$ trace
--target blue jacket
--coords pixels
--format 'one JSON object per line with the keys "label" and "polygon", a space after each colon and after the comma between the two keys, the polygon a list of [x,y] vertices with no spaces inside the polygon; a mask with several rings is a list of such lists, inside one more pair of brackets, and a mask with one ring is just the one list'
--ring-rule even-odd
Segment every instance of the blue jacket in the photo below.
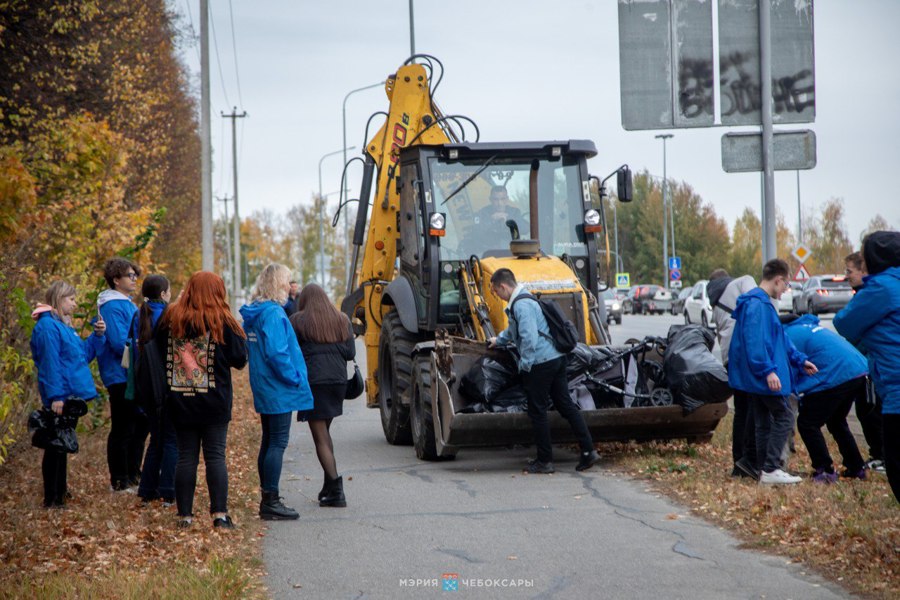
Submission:
{"label": "blue jacket", "polygon": [[864,286],[856,294],[848,305],[835,316],[833,323],[838,332],[854,345],[862,345],[871,359],[870,372],[883,403],[883,414],[900,414],[900,351],[897,346],[900,341],[900,267],[891,267],[880,273],[864,277]]}
{"label": "blue jacket", "polygon": [[64,323],[55,313],[46,312],[40,315],[32,332],[30,343],[32,355],[38,372],[38,385],[43,405],[49,408],[54,401],[63,400],[73,396],[86,400],[95,399],[97,392],[89,366],[102,337],[91,336],[84,340],[80,338],[74,329]]}
{"label": "blue jacket", "polygon": [[509,308],[520,294],[528,292],[520,283],[513,292],[509,300],[508,306],[505,310],[509,320],[509,326],[497,336],[497,346],[515,345],[518,353],[517,361],[520,372],[529,372],[532,366],[553,360],[563,355],[555,348],[550,337],[550,329],[538,303],[527,299],[523,299],[515,304],[514,313]]}
{"label": "blue jacket", "polygon": [[104,290],[98,297],[99,312],[106,324],[106,330],[105,335],[98,338],[102,342],[97,352],[97,359],[100,373],[104,386],[108,388],[114,384],[127,383],[127,371],[121,365],[125,344],[128,339],[132,320],[137,308],[128,297],[114,290]]}
{"label": "blue jacket", "polygon": [[313,408],[313,398],[308,382],[306,365],[293,329],[283,307],[272,301],[256,301],[240,308],[240,312],[244,320],[244,329],[248,337],[247,342],[250,361],[250,382],[254,398],[254,409],[261,414],[281,414],[293,411],[309,410]]}
{"label": "blue jacket", "polygon": [[[788,396],[795,391],[791,365],[800,371],[808,357],[797,349],[786,335],[770,297],[762,288],[758,287],[738,297],[733,315],[735,322],[734,332],[729,348],[729,385],[735,389],[758,395],[779,396]],[[766,380],[767,376],[774,371],[781,381],[781,391],[775,394],[769,389]]]}
{"label": "blue jacket", "polygon": [[[137,362],[140,350],[136,342],[140,336],[140,316],[141,312],[139,308],[133,316],[129,331],[129,338],[135,341],[131,351],[134,353],[134,365]],[[146,301],[151,311],[151,328],[154,333],[160,318],[167,307],[167,303],[161,300]]]}
{"label": "blue jacket", "polygon": [[803,394],[825,391],[868,374],[867,359],[846,340],[837,334],[819,325],[818,317],[811,315],[805,315],[784,327],[786,333],[798,350],[807,355],[809,360],[817,366],[819,372],[814,375],[800,377],[795,392]]}

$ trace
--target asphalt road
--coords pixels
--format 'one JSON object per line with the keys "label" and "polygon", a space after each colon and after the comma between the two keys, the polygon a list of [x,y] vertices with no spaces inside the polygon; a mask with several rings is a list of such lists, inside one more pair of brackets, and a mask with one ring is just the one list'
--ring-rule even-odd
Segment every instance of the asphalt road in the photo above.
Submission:
{"label": "asphalt road", "polygon": [[[729,534],[690,515],[686,509],[647,491],[642,484],[606,471],[601,464],[582,474],[574,471],[576,456],[564,448],[555,448],[556,475],[525,475],[521,472],[533,448],[462,450],[454,461],[437,463],[418,462],[411,447],[389,446],[383,438],[378,413],[359,400],[345,403],[345,415],[335,420],[332,428],[339,471],[344,475],[348,508],[319,508],[315,497],[321,485],[321,473],[306,425],[295,423],[285,461],[281,489],[286,503],[302,513],[299,521],[270,523],[263,545],[268,588],[272,598],[444,598],[444,586],[456,586],[461,598],[646,598],[656,600],[663,598],[843,598],[848,594],[778,557],[741,549]],[[662,334],[675,317],[627,317],[623,326],[612,328],[616,343],[649,333]]]}

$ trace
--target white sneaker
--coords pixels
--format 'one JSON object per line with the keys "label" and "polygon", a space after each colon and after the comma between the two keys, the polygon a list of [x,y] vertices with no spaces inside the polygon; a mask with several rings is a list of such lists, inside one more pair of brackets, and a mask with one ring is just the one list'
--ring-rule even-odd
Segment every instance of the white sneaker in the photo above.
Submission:
{"label": "white sneaker", "polygon": [[882,473],[886,472],[883,461],[878,459],[872,459],[866,462],[866,467],[874,472]]}
{"label": "white sneaker", "polygon": [[780,469],[777,469],[771,472],[761,472],[759,482],[761,484],[795,484],[801,482],[802,478],[798,476],[791,475]]}

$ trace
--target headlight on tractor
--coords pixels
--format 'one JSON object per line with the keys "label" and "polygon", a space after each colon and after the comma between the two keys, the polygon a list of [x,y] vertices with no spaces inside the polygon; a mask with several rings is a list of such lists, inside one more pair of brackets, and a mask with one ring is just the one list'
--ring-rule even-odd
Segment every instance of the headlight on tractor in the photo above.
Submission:
{"label": "headlight on tractor", "polygon": [[584,232],[589,233],[602,232],[601,216],[598,210],[594,209],[590,209],[584,212]]}
{"label": "headlight on tractor", "polygon": [[431,213],[429,217],[429,234],[432,236],[445,236],[446,219],[444,213]]}

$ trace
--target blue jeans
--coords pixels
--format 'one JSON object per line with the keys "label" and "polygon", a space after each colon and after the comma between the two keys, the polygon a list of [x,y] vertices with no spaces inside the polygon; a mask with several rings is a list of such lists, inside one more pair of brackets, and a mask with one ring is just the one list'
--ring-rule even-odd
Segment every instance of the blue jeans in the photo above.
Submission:
{"label": "blue jeans", "polygon": [[175,470],[178,457],[177,436],[171,420],[164,411],[160,418],[149,418],[150,434],[150,439],[144,460],[138,492],[139,497],[148,500],[159,498],[170,500],[175,498]]}
{"label": "blue jeans", "polygon": [[261,414],[262,432],[261,444],[258,459],[258,467],[262,491],[278,493],[283,460],[283,455],[289,440],[292,412],[279,414]]}
{"label": "blue jeans", "polygon": [[786,398],[779,396],[748,394],[748,400],[752,408],[756,430],[757,464],[763,472],[770,472],[781,468],[781,454],[794,427],[794,418]]}

